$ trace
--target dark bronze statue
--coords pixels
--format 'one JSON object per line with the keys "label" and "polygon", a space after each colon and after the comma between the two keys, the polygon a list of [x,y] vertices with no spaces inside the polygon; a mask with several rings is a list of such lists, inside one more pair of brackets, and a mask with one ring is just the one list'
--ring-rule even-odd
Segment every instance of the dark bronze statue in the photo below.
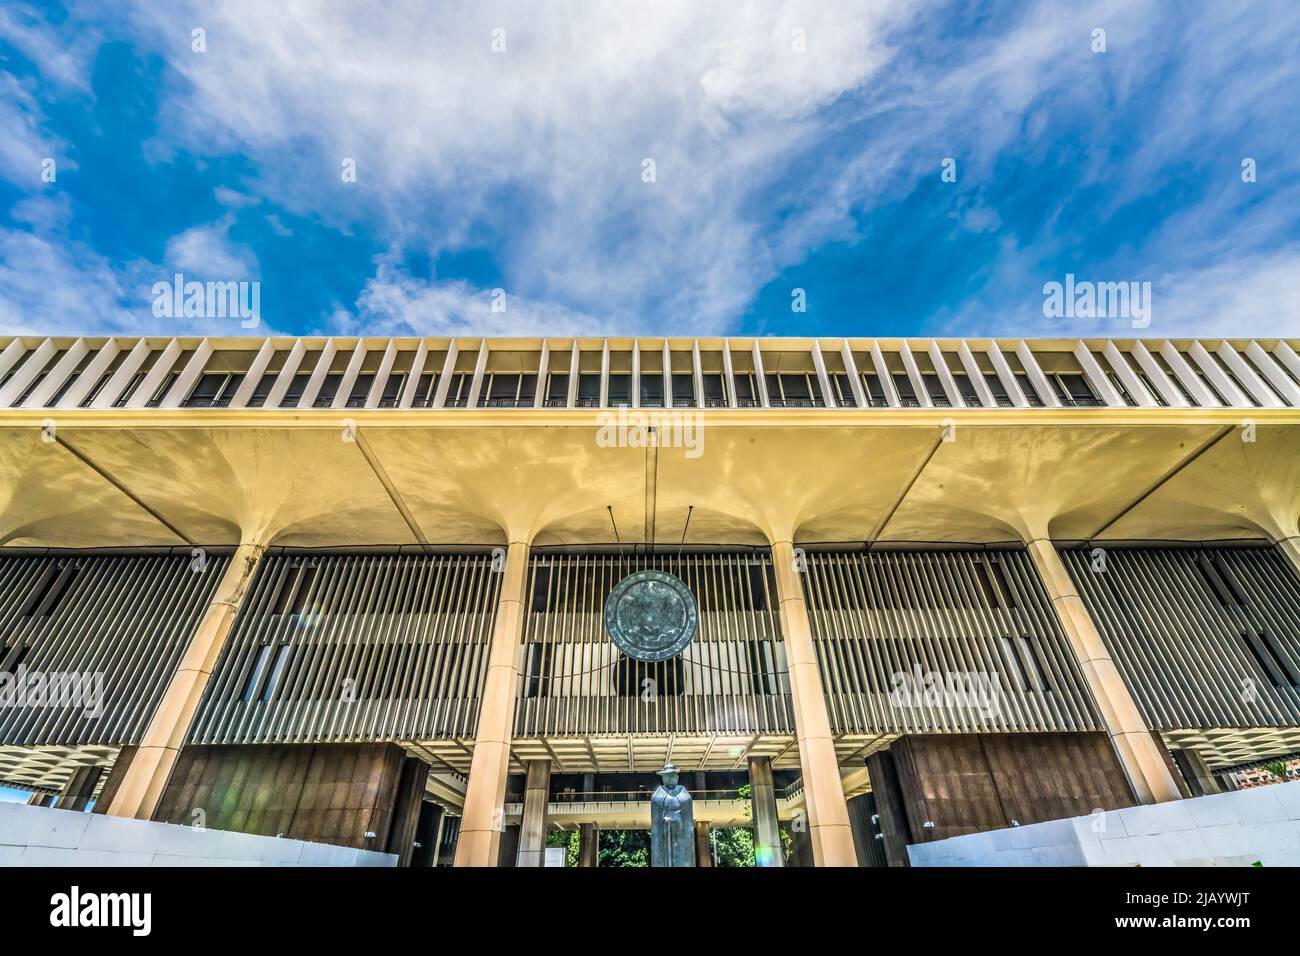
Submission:
{"label": "dark bronze statue", "polygon": [[678,769],[669,763],[659,772],[662,782],[653,795],[651,801],[651,865],[655,867],[694,867],[695,859],[693,801],[685,787],[680,785]]}

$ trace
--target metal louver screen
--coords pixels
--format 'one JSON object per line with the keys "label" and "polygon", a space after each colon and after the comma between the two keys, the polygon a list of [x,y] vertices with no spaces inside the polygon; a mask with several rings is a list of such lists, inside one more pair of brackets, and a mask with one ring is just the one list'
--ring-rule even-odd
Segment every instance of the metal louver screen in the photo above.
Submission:
{"label": "metal louver screen", "polygon": [[[139,556],[103,555],[16,556],[0,558],[0,671],[6,675],[5,699],[0,701],[0,744],[19,746],[58,745],[117,745],[138,743],[207,607],[228,562],[227,556],[211,555],[198,562],[187,553]],[[40,690],[21,677],[40,675]]]}
{"label": "metal louver screen", "polygon": [[909,733],[1094,730],[1100,728],[1071,649],[1027,554],[1022,551],[945,551],[810,552],[806,554],[805,594],[833,729],[837,733]]}
{"label": "metal louver screen", "polygon": [[190,739],[195,743],[227,743],[426,740],[473,736],[501,579],[490,554],[325,554],[279,553],[265,557],[200,707]]}
{"label": "metal louver screen", "polygon": [[[788,679],[767,552],[692,552],[679,555],[535,554],[530,561],[529,600],[514,733],[522,738],[601,734],[732,733],[787,732],[793,728]],[[693,641],[679,657],[656,665],[625,658],[605,633],[604,603],[614,585],[628,574],[648,568],[675,574],[690,588],[699,608],[699,629]]]}
{"label": "metal louver screen", "polygon": [[1155,729],[1274,727],[1300,726],[1300,579],[1274,547],[1214,547],[1147,549],[1107,549],[1099,555],[1087,550],[1067,550],[1061,554],[1086,606],[1146,720]]}

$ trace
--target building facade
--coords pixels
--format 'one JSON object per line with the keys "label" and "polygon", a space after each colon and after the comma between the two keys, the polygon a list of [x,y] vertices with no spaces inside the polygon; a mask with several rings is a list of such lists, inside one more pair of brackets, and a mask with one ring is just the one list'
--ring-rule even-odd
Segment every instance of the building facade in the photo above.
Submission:
{"label": "building facade", "polygon": [[[792,837],[791,864],[905,865],[908,843],[1211,792],[1300,746],[1300,340],[119,338],[0,338],[0,780],[74,808],[385,850],[413,865],[541,865],[547,831],[579,830],[583,865],[594,864],[597,830],[646,828],[655,771],[672,762],[694,794],[702,866],[712,826],[753,826],[760,863],[781,864],[780,828]],[[699,624],[684,652],[663,662],[632,660],[610,641],[603,611],[615,583],[645,569],[673,574],[691,591]]]}

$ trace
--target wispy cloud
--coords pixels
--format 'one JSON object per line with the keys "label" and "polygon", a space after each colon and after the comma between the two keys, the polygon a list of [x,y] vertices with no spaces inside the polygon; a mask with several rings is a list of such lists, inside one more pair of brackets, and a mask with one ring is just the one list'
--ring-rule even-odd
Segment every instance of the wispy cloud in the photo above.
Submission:
{"label": "wispy cloud", "polygon": [[[1293,288],[1297,234],[1297,123],[1288,93],[1300,78],[1300,12],[1290,3],[1188,6],[1157,2],[995,4],[979,13],[962,4],[803,2],[553,4],[468,3],[432,8],[412,3],[141,3],[125,8],[78,3],[66,21],[46,23],[30,11],[0,15],[0,33],[52,87],[0,72],[15,94],[0,101],[0,127],[16,134],[0,152],[0,174],[28,198],[45,194],[28,174],[35,153],[49,148],[76,162],[79,144],[51,120],[47,101],[98,93],[93,51],[102,40],[126,40],[139,63],[162,64],[148,134],[132,146],[160,177],[205,176],[216,205],[154,240],[151,252],[123,255],[75,224],[91,214],[75,204],[62,207],[74,223],[41,223],[34,205],[0,223],[0,245],[29,263],[44,250],[51,280],[108,296],[89,323],[148,322],[138,311],[138,281],[171,268],[286,287],[293,258],[266,251],[276,241],[318,246],[343,236],[359,278],[345,297],[303,313],[289,297],[270,321],[284,329],[524,332],[801,332],[813,318],[788,313],[788,285],[808,286],[810,301],[835,303],[817,331],[1066,334],[1041,315],[1041,286],[1069,269],[1102,280],[1149,280],[1157,287],[1152,335],[1252,328],[1258,335],[1298,331]],[[6,324],[67,321],[19,270],[6,268],[0,287]],[[1259,181],[1242,184],[1237,165],[1246,154],[1260,161]],[[957,160],[957,183],[937,185],[943,158]],[[889,314],[897,329],[864,326],[867,312]],[[491,311],[491,289],[504,288],[508,311]],[[1106,52],[1093,52],[1093,29],[1106,29]],[[355,162],[355,183],[341,176],[344,162]]]}

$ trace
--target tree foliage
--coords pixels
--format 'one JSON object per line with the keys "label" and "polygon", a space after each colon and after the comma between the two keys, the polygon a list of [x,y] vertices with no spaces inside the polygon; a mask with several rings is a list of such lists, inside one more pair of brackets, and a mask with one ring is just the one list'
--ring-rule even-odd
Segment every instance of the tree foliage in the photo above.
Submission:
{"label": "tree foliage", "polygon": [[576,829],[571,831],[548,831],[546,838],[546,844],[547,848],[556,847],[563,847],[567,848],[566,859],[566,867],[576,867],[579,863],[580,839],[580,831]]}
{"label": "tree foliage", "polygon": [[644,868],[650,866],[650,834],[648,830],[601,830],[599,836],[599,857],[598,866],[603,867],[635,867]]}

